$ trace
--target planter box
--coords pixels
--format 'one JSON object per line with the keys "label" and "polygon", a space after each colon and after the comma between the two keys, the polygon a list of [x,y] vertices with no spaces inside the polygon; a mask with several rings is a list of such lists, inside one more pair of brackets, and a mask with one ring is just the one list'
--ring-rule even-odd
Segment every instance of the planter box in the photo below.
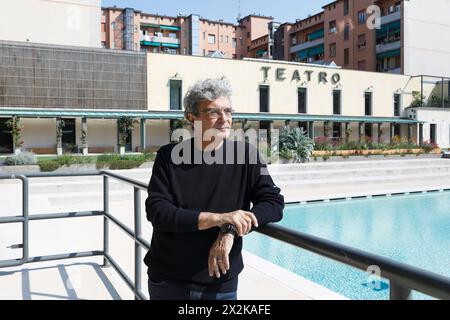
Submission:
{"label": "planter box", "polygon": [[[423,149],[418,148],[416,149],[398,149],[384,150],[380,149],[370,150],[345,150],[323,151],[313,151],[312,155],[313,157],[332,156],[341,156],[364,155],[393,155],[409,153],[415,154],[420,153],[424,153]],[[441,149],[436,149],[429,153],[437,154],[441,154]]]}
{"label": "planter box", "polygon": [[40,172],[40,167],[37,165],[22,165],[20,166],[0,166],[0,173],[3,174],[16,174],[31,173]]}
{"label": "planter box", "polygon": [[54,171],[51,172],[58,173],[74,173],[82,171],[97,171],[95,162],[90,164],[73,164],[69,166],[64,166],[60,167]]}

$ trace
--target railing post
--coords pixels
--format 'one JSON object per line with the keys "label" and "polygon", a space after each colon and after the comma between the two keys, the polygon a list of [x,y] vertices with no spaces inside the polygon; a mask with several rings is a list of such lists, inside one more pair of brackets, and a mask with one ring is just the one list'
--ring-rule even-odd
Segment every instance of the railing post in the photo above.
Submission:
{"label": "railing post", "polygon": [[403,286],[397,283],[392,280],[390,280],[390,300],[410,300],[411,298],[411,293],[412,293],[410,289]]}
{"label": "railing post", "polygon": [[[104,254],[103,263],[103,267],[109,267],[110,265],[108,259],[104,256],[109,253],[109,223],[108,219],[104,214],[103,221],[103,250]],[[103,175],[103,209],[104,213],[109,213],[109,178],[105,175]]]}
{"label": "railing post", "polygon": [[139,188],[134,187],[134,225],[135,231],[134,229],[135,239],[135,296],[135,300],[140,300],[139,294],[141,290],[141,252],[140,247],[137,241],[136,242],[137,238],[141,236],[141,194]]}
{"label": "railing post", "polygon": [[23,261],[27,261],[29,257],[29,184],[27,176],[22,179],[22,213],[24,220],[23,224],[22,225],[23,256]]}

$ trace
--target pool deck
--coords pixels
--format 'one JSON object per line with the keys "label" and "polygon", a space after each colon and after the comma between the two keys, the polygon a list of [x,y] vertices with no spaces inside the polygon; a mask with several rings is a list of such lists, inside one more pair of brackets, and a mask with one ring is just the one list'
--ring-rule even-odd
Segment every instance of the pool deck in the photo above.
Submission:
{"label": "pool deck", "polygon": [[[103,260],[99,257],[92,257],[46,262],[32,263],[17,267],[0,269],[0,299],[134,299],[133,294],[112,267],[106,268],[99,267]],[[243,300],[273,300],[346,299],[346,298],[289,271],[273,264],[248,252],[244,252],[245,269],[240,277],[238,297]],[[450,188],[450,176],[445,173],[450,164],[450,160],[448,162],[436,161],[441,167],[430,179],[405,176],[405,180],[391,181],[381,181],[371,182],[369,180],[360,184],[345,184],[345,179],[333,186],[303,187],[287,187],[282,189],[287,203],[297,203],[322,199],[347,198],[404,192],[412,192],[430,190],[442,190]],[[101,246],[101,219],[95,216],[76,223],[72,218],[70,228],[61,227],[53,221],[39,221],[39,233],[31,224],[30,229],[32,243],[30,255],[37,255],[90,250]],[[47,179],[38,181],[34,187],[30,187],[30,213],[35,213],[94,210],[101,201],[99,192],[91,190],[97,182],[87,186],[85,180],[77,187],[77,179],[55,182]],[[0,217],[18,214],[17,206],[20,202],[19,183],[0,181],[0,201],[4,204],[0,210]],[[133,246],[125,243],[111,230],[111,249],[116,248],[116,254],[122,255],[121,266],[132,276],[133,268],[132,256]],[[0,241],[0,259],[10,259],[12,252],[4,247],[15,243],[20,243],[20,229],[14,229],[8,225],[1,225],[0,232],[4,237]],[[119,194],[123,197],[115,203],[117,214],[126,223],[133,225],[128,214],[132,208],[129,202],[132,198],[131,188],[127,191],[111,188],[111,194]],[[148,183],[149,169],[116,172]],[[282,175],[291,175],[291,169],[283,173],[272,174],[276,183],[286,180]],[[148,223],[142,226],[144,234],[152,234]],[[143,271],[142,292],[146,293],[146,275]],[[62,240],[66,237],[77,239],[76,243]],[[89,199],[82,203],[79,199]],[[83,235],[80,240],[80,229]],[[330,165],[322,164],[323,168]],[[72,187],[76,192],[70,191]],[[418,166],[418,161],[413,168]]]}

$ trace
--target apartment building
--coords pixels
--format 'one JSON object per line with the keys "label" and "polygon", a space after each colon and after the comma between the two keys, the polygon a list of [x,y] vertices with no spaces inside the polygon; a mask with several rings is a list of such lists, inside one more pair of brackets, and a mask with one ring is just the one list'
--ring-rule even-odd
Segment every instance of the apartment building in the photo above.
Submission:
{"label": "apartment building", "polygon": [[257,15],[249,15],[239,20],[237,24],[229,23],[222,20],[216,21],[205,19],[196,14],[184,15],[180,14],[176,17],[146,13],[130,8],[107,7],[102,9],[101,27],[102,41],[102,47],[112,49],[188,55],[212,56],[237,59],[241,59],[245,57],[252,57],[256,45],[252,42],[256,40],[260,46],[260,39],[268,35],[268,24],[274,18]]}
{"label": "apartment building", "polygon": [[[432,0],[428,1],[410,0],[336,0],[322,7],[323,11],[295,22],[282,24],[275,34],[274,45],[274,59],[322,64],[328,64],[332,62],[346,69],[383,72],[412,75],[425,74],[436,76],[450,76],[450,41],[436,41],[435,35],[440,34],[445,35],[450,34],[450,23],[446,15],[450,10],[450,0]],[[380,19],[375,19],[378,12]]]}

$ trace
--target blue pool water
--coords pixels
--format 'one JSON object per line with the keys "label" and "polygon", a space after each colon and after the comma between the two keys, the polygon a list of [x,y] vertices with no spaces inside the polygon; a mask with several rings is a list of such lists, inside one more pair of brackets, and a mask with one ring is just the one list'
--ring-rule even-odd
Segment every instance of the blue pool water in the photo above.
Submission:
{"label": "blue pool water", "polygon": [[[286,206],[284,217],[280,224],[291,229],[310,234],[369,252],[384,256],[398,261],[450,277],[450,192],[445,192],[344,201]],[[389,282],[383,279],[378,289],[368,284],[368,274],[316,254],[292,246],[256,233],[252,233],[244,239],[244,249],[321,285],[352,299],[389,299]],[[413,298],[418,299],[429,298],[414,291]]]}

